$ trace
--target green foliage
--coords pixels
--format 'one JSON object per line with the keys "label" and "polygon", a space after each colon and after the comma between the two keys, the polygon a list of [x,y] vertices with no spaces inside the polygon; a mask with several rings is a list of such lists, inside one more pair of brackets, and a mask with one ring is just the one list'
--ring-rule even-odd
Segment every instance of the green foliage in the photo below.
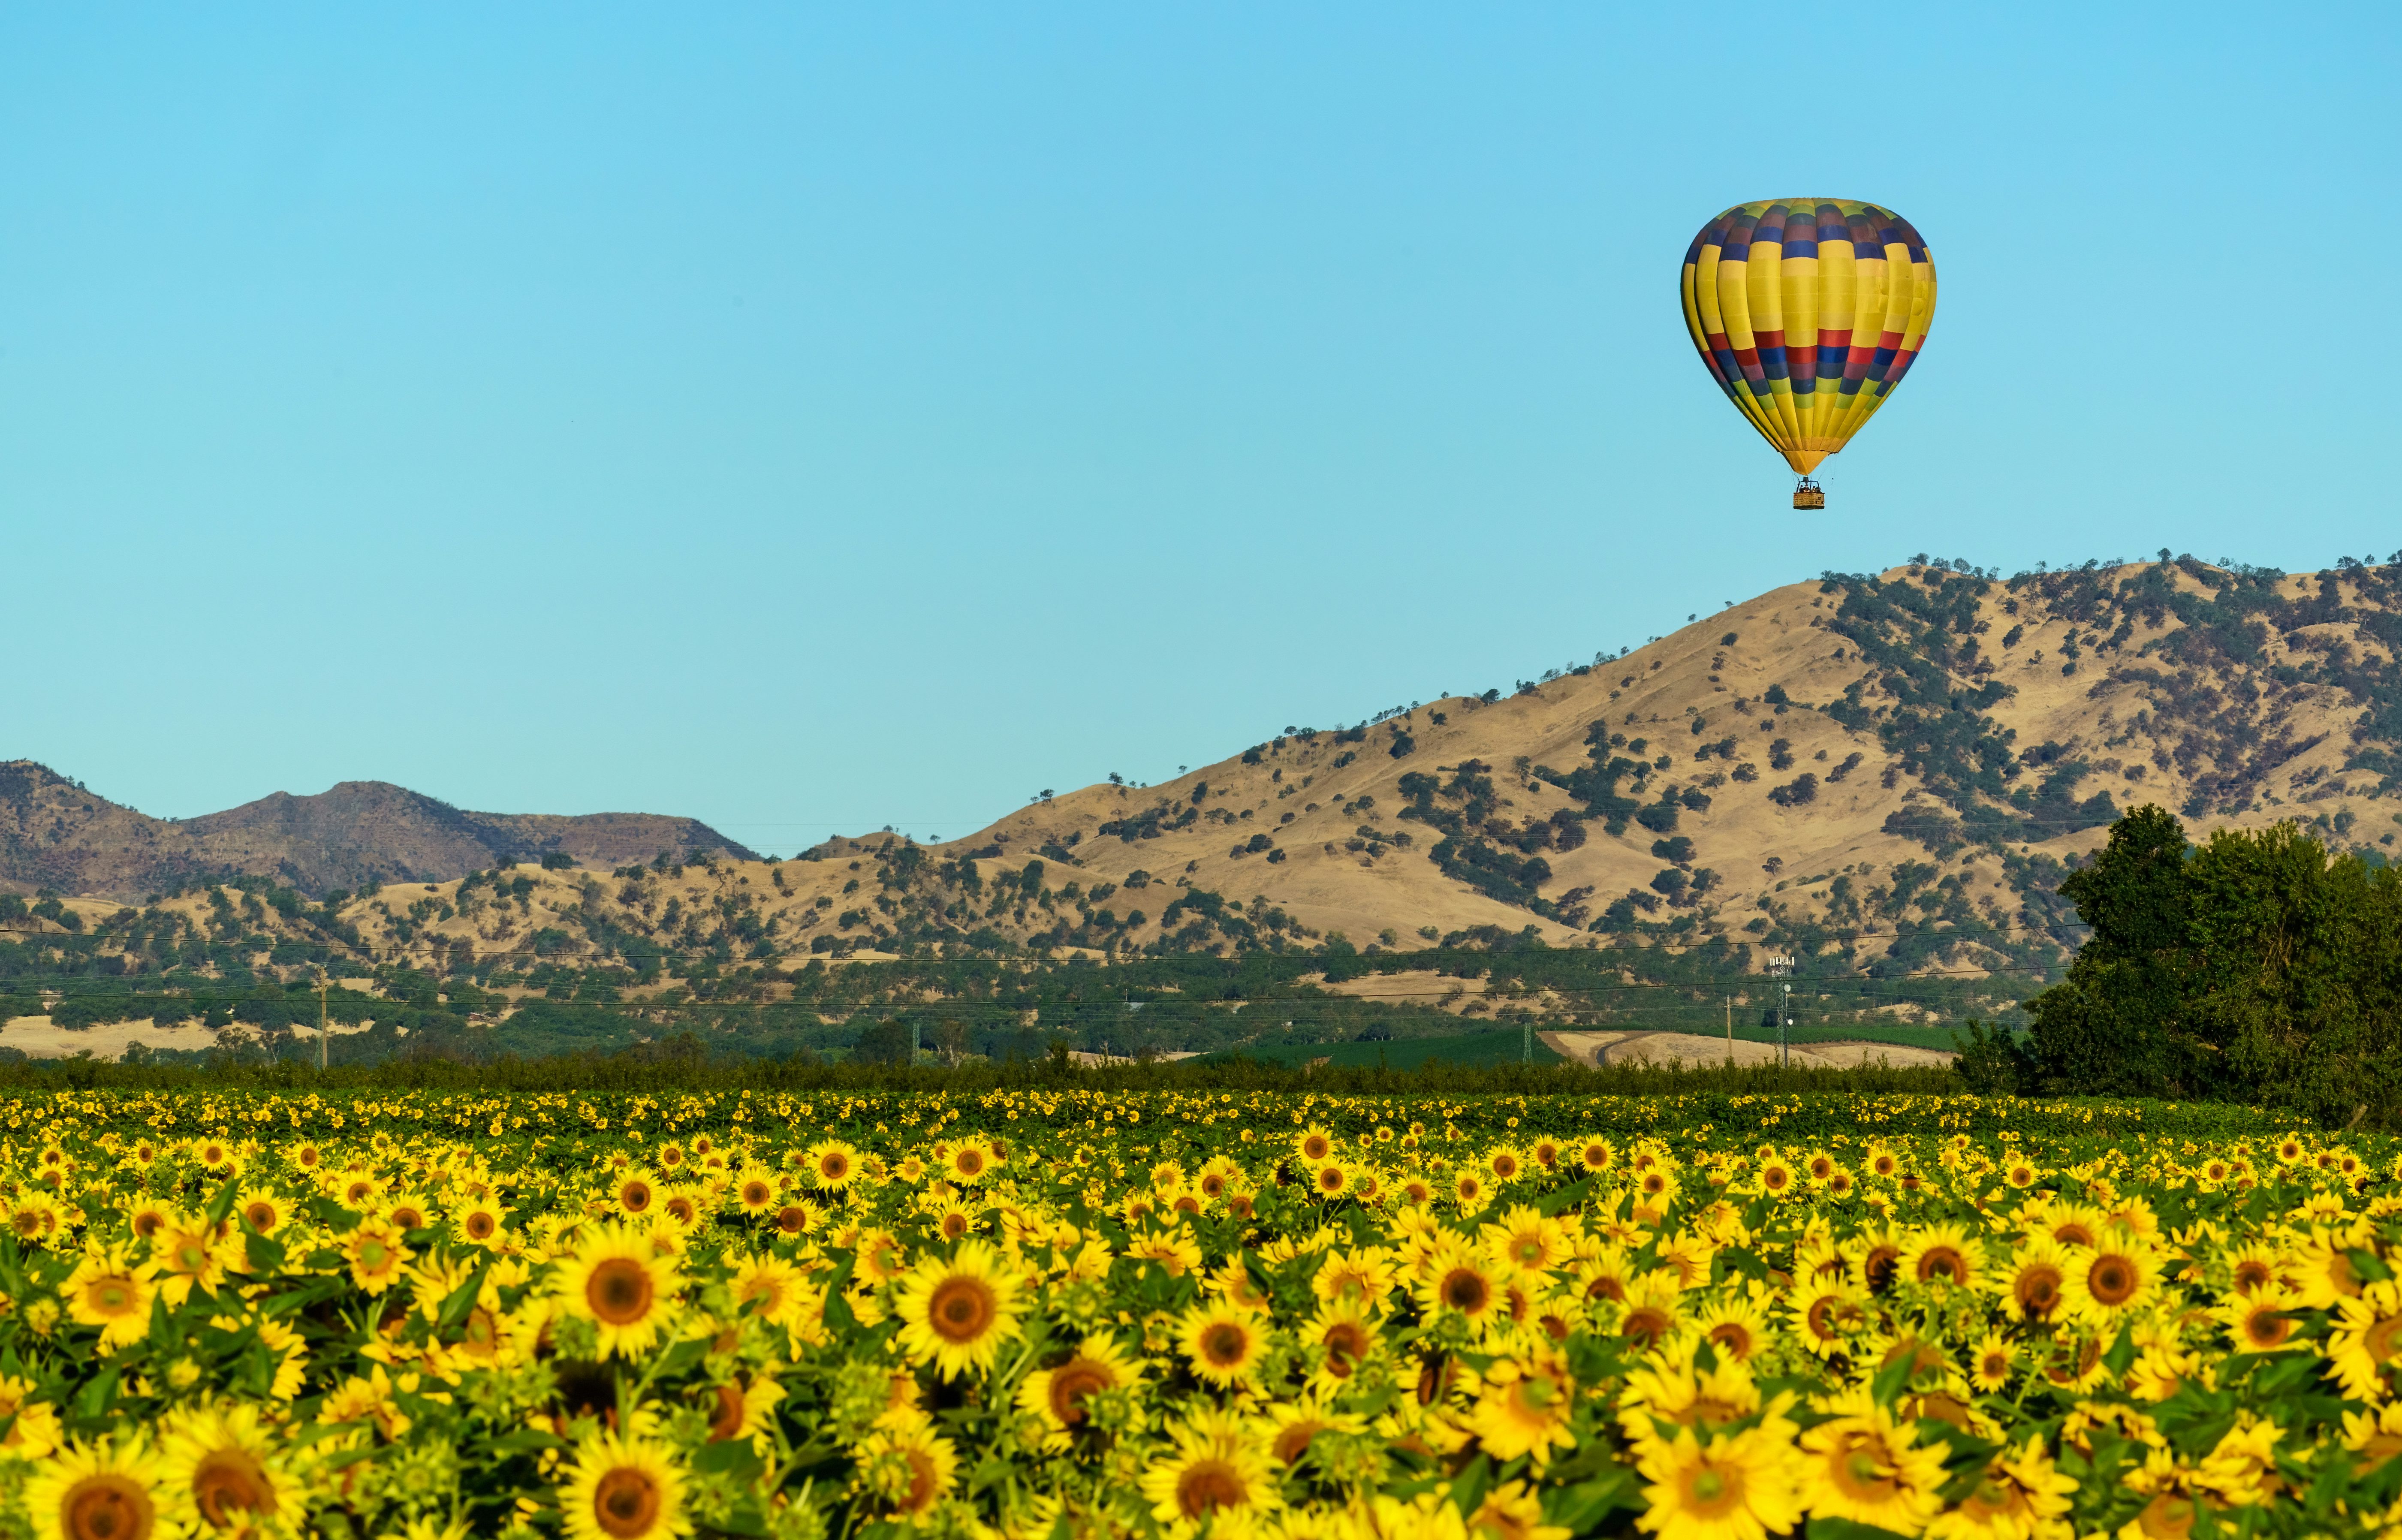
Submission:
{"label": "green foliage", "polygon": [[2061,985],[2026,1002],[2034,1024],[2029,1064],[2040,1090],[2240,1098],[2332,1125],[2373,1116],[2381,1126],[2402,1121],[2402,873],[2329,853],[2290,823],[2254,832],[2222,830],[2195,850],[2174,816],[2148,804],[2119,821],[2099,859],[2061,884],[2093,931]]}

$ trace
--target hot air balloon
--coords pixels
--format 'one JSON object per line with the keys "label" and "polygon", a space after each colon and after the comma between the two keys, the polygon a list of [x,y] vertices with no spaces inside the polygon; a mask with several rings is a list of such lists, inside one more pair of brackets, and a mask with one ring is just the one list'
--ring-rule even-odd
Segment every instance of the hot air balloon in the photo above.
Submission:
{"label": "hot air balloon", "polygon": [[1891,395],[1923,347],[1937,298],[1935,270],[1921,236],[1905,219],[1880,205],[1854,200],[1796,199],[1736,204],[1704,225],[1685,256],[1681,282],[1684,313],[1694,346],[1727,396],[1797,473],[1795,508],[1824,508],[1825,496],[1811,474],[1825,458],[1841,450]]}

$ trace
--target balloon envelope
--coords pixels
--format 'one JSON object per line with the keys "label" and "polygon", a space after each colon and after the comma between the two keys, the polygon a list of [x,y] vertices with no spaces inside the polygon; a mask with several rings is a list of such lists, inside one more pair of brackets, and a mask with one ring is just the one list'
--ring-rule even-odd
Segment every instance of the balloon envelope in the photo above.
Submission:
{"label": "balloon envelope", "polygon": [[1703,227],[1685,256],[1681,283],[1684,312],[1694,345],[1732,402],[1801,475],[1844,447],[1897,388],[1922,348],[1937,298],[1935,269],[1922,238],[1907,221],[1882,206],[1855,200],[1797,199],[1744,203],[1726,210]]}

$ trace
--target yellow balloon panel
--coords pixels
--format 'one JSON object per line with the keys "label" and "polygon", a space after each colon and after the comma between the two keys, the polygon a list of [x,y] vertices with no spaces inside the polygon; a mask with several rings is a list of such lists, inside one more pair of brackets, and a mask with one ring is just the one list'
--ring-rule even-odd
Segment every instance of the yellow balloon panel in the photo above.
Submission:
{"label": "yellow balloon panel", "polygon": [[1905,219],[1878,205],[1852,200],[1795,199],[1738,204],[1705,224],[1689,250],[1680,280],[1684,311],[1692,341],[1729,398],[1799,474],[1806,474],[1856,434],[1896,389],[1922,349],[1937,299],[1935,269],[1922,238]]}

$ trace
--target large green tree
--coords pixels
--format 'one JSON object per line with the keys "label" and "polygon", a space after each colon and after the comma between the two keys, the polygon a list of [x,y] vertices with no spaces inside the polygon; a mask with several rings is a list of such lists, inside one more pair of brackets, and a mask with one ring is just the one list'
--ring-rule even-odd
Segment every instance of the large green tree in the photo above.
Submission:
{"label": "large green tree", "polygon": [[2047,1092],[2246,1098],[2325,1122],[2351,1121],[2373,1110],[2383,1122],[2402,1118],[2402,876],[2328,851],[2289,822],[2254,832],[2221,830],[2197,849],[2173,815],[2148,804],[2119,818],[2098,857],[2061,884],[2091,932],[2062,984],[2026,1002],[2035,1026],[2020,1078]]}

